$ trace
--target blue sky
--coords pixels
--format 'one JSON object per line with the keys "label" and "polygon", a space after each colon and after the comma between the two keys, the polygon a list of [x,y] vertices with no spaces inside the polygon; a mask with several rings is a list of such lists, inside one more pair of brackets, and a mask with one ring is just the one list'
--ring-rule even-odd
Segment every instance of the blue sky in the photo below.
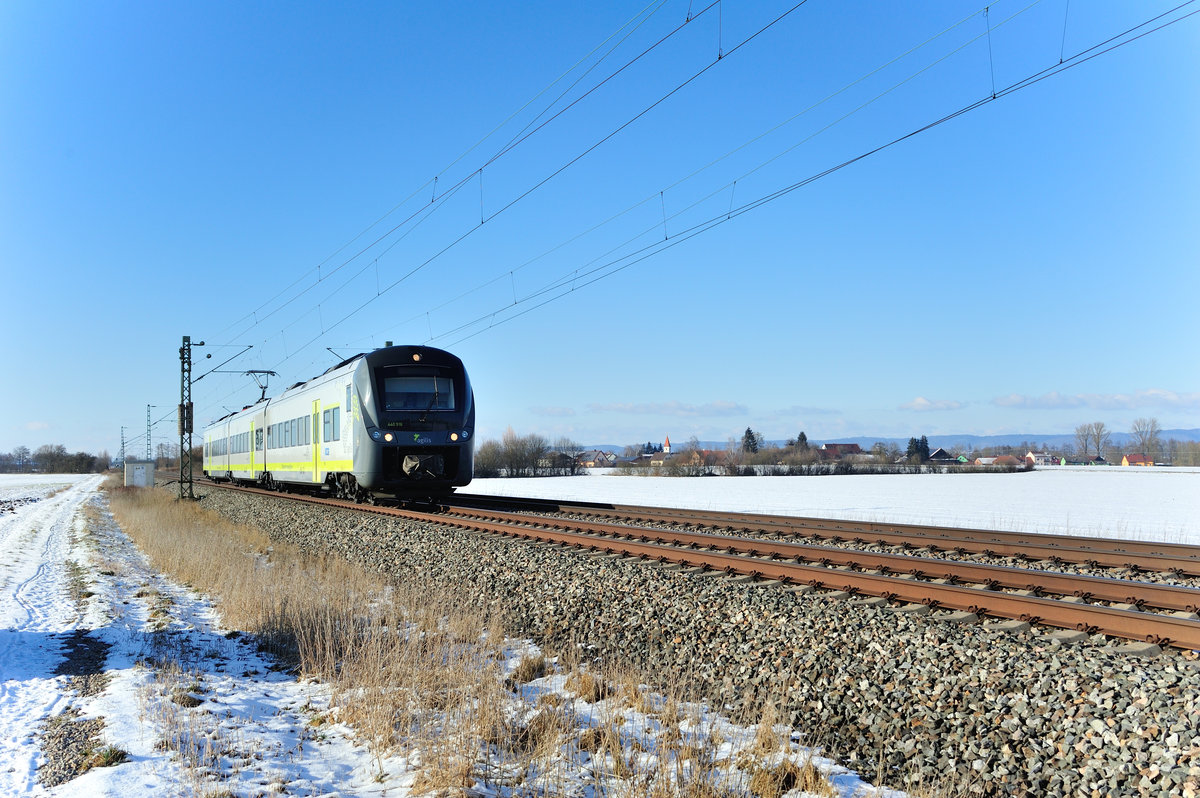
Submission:
{"label": "blue sky", "polygon": [[[1094,419],[1125,432],[1133,418],[1155,416],[1164,428],[1200,427],[1197,313],[1200,191],[1200,14],[1009,94],[1008,88],[1174,7],[1175,2],[901,3],[650,2],[594,4],[6,3],[0,6],[0,250],[4,297],[0,358],[0,450],[60,442],[72,450],[118,450],[121,430],[143,451],[146,405],[154,404],[155,440],[174,438],[181,335],[198,340],[196,376],[252,346],[223,370],[274,369],[272,392],[317,374],[343,356],[394,341],[442,346],[462,356],[473,376],[484,438],[513,429],[592,443],[731,438],[750,425],[768,438],[1067,432]],[[216,372],[194,384],[200,422],[257,398],[250,377]],[[863,155],[981,100],[980,107],[857,161]]]}

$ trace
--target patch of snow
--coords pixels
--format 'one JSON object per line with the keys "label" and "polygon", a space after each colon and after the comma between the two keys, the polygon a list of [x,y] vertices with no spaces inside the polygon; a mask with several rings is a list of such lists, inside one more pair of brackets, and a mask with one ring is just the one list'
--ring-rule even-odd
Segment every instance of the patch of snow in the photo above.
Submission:
{"label": "patch of snow", "polygon": [[523,479],[475,479],[462,492],[495,495],[610,503],[960,527],[1049,534],[1066,534],[1200,544],[1200,469],[1111,467],[1054,467],[1022,473],[975,473],[766,477],[677,477],[631,476],[614,473]]}

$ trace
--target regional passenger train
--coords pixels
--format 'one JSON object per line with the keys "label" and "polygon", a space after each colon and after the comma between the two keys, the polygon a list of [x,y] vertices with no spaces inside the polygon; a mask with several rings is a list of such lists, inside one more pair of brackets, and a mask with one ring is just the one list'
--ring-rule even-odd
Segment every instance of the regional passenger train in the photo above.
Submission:
{"label": "regional passenger train", "polygon": [[277,397],[263,400],[213,422],[204,428],[203,471],[210,478],[277,489],[306,488],[361,502],[379,497],[432,498],[469,484],[473,475],[475,407],[472,388],[461,360],[446,351],[422,346],[390,346],[349,358],[307,382],[297,383]]}

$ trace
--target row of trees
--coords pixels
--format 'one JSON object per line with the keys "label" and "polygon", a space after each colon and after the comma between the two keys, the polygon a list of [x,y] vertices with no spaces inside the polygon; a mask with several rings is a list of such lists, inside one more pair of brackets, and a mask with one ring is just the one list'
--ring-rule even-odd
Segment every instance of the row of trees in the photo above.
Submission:
{"label": "row of trees", "polygon": [[[1086,458],[1092,452],[1101,457],[1110,446],[1112,433],[1102,420],[1077,426],[1075,430],[1076,442],[1082,455]],[[1156,418],[1138,418],[1133,422],[1130,432],[1133,451],[1144,454],[1154,454],[1162,450],[1161,428]]]}
{"label": "row of trees", "polygon": [[[569,438],[560,438],[552,443],[539,434],[517,435],[510,426],[501,439],[484,441],[477,449],[475,463],[477,476],[540,476],[578,473],[581,469],[575,458],[581,447]],[[734,474],[747,466],[810,466],[823,461],[822,451],[810,445],[804,430],[781,446],[767,442],[761,433],[748,426],[739,438],[730,437],[722,450],[714,452],[703,451],[696,436],[676,450],[671,461],[679,467],[686,463],[710,470],[716,466]],[[973,459],[1010,454],[1022,459],[1029,450],[1044,451],[1069,459],[1084,459],[1110,451],[1113,433],[1104,422],[1093,422],[1076,427],[1074,445],[1048,446],[1043,443],[1024,441],[1018,445],[1005,445],[971,449],[952,447],[949,454]],[[1134,421],[1130,433],[1132,440],[1128,450],[1152,455],[1156,462],[1185,466],[1200,466],[1200,442],[1163,440],[1157,418],[1142,418]],[[907,463],[920,466],[930,459],[930,445],[926,435],[909,439],[906,450],[888,442],[876,442],[868,452],[877,464]],[[663,446],[647,442],[625,447],[624,457],[630,459],[663,451]]]}
{"label": "row of trees", "polygon": [[[85,452],[70,453],[62,444],[48,444],[31,451],[28,447],[18,446],[10,452],[0,452],[0,473],[96,473],[106,470],[114,464],[112,458],[106,450],[93,454]],[[155,445],[155,463],[158,468],[178,467],[180,446],[176,443],[164,442]],[[193,462],[200,463],[201,447],[197,446],[193,450]]]}
{"label": "row of trees", "polygon": [[523,436],[517,435],[510,425],[499,441],[489,439],[479,445],[475,454],[475,475],[481,477],[524,477],[577,474],[581,469],[575,456],[580,450],[578,444],[567,438],[559,438],[552,446],[546,438],[535,433]]}
{"label": "row of trees", "polygon": [[86,452],[69,453],[62,444],[44,445],[31,452],[28,447],[20,446],[7,453],[0,452],[0,473],[27,473],[31,472],[52,473],[96,473],[107,469],[112,462],[106,450],[94,455]]}

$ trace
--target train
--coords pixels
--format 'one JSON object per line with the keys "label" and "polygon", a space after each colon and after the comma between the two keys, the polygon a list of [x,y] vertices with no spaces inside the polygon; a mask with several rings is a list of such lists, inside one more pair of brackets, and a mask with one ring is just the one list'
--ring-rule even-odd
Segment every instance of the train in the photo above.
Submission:
{"label": "train", "polygon": [[353,501],[374,503],[377,499],[434,500],[468,484],[473,477],[475,408],[474,392],[462,360],[447,351],[425,346],[388,346],[348,358],[306,382],[296,383],[276,397],[266,398],[208,424],[203,431],[203,472],[209,479],[278,490],[306,490]]}

